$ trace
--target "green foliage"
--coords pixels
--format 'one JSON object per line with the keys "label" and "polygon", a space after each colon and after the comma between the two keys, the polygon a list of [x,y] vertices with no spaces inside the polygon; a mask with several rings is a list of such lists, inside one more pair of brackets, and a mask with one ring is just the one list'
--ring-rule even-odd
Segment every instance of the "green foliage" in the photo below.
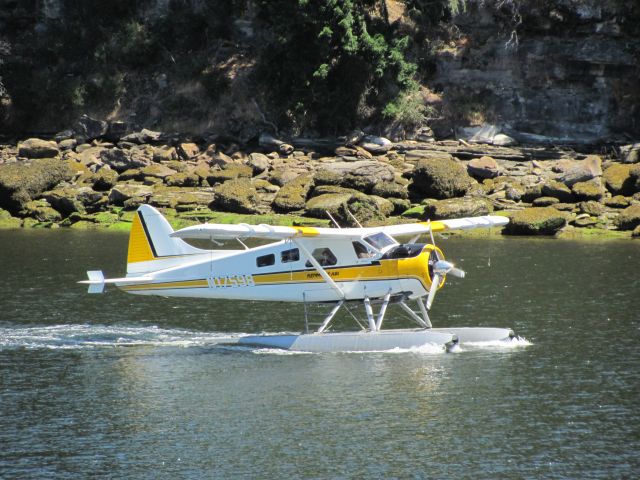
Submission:
{"label": "green foliage", "polygon": [[401,94],[396,100],[391,102],[386,105],[382,112],[383,116],[401,125],[405,128],[417,126],[425,122],[427,118],[427,108],[424,104],[418,91],[414,90]]}

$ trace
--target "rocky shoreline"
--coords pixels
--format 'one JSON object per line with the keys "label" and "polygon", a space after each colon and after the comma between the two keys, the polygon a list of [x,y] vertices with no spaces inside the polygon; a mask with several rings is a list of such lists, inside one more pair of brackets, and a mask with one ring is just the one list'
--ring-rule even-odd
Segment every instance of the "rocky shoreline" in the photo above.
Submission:
{"label": "rocky shoreline", "polygon": [[292,139],[286,142],[264,134],[256,146],[243,146],[223,137],[186,138],[143,129],[129,133],[121,122],[108,123],[83,116],[75,130],[63,132],[50,139],[31,138],[0,146],[0,228],[56,227],[85,228],[126,228],[134,210],[144,202],[162,209],[177,226],[206,221],[223,222],[327,224],[328,212],[342,225],[354,225],[353,216],[366,225],[489,214],[508,215],[512,220],[502,233],[517,235],[553,235],[598,232],[622,236],[640,236],[640,145],[635,144],[609,155],[583,154],[567,148],[482,144],[461,140],[435,141],[427,136],[417,140],[394,143],[357,132],[345,138],[330,140]]}

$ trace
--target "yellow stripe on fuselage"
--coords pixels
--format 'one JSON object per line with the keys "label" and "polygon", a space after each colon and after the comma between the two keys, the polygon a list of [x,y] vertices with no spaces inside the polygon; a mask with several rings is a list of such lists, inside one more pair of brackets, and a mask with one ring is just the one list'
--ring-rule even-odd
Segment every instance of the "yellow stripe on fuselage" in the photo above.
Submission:
{"label": "yellow stripe on fuselage", "polygon": [[129,285],[119,287],[124,291],[141,290],[175,289],[190,288],[207,288],[209,285],[206,279],[198,279],[196,280],[192,280],[171,282],[167,282],[143,284]]}
{"label": "yellow stripe on fuselage", "polygon": [[296,229],[298,233],[297,232],[297,236],[311,236],[311,237],[319,235],[319,231],[314,227],[291,227]]}
{"label": "yellow stripe on fuselage", "polygon": [[138,211],[134,217],[130,234],[128,248],[127,263],[132,263],[155,260],[155,258],[145,231],[139,217],[140,213]]}

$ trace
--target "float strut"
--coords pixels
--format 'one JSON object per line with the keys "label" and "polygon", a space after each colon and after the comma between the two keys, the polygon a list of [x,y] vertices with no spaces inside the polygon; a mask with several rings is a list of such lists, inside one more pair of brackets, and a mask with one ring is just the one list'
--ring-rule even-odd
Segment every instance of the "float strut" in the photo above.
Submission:
{"label": "float strut", "polygon": [[317,333],[323,333],[325,329],[326,329],[333,318],[343,304],[345,300],[340,300],[333,308],[329,313],[319,328],[318,327]]}
{"label": "float strut", "polygon": [[372,332],[376,331],[376,324],[374,318],[372,309],[369,297],[365,297],[364,300],[365,309],[367,316],[369,327]]}
{"label": "float strut", "polygon": [[385,296],[383,299],[383,302],[379,311],[376,323],[376,329],[378,332],[381,328],[381,327],[391,295],[391,291],[389,291]]}
{"label": "float strut", "polygon": [[399,304],[408,315],[421,326],[425,328],[430,328],[431,326],[429,321],[429,325],[408,306],[403,302],[405,301],[400,301]]}

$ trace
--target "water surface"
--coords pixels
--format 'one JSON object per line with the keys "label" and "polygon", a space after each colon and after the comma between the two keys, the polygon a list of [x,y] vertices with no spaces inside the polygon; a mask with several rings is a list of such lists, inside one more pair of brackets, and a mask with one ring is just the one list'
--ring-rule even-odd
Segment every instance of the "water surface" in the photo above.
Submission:
{"label": "water surface", "polygon": [[[0,478],[301,478],[637,478],[640,474],[640,307],[640,242],[614,241],[599,243],[526,239],[470,240],[452,239],[438,241],[447,256],[468,272],[465,280],[454,279],[437,295],[431,315],[436,326],[509,326],[528,341],[506,346],[467,347],[451,355],[429,348],[408,352],[334,354],[294,354],[223,346],[225,340],[245,333],[295,331],[302,327],[302,307],[292,305],[131,296],[113,289],[104,295],[86,295],[86,287],[76,284],[87,269],[102,268],[109,277],[124,274],[127,235],[68,231],[0,231],[0,267],[3,273],[0,294]],[[395,306],[388,311],[388,327],[411,326]],[[337,326],[348,326],[346,317]]]}

